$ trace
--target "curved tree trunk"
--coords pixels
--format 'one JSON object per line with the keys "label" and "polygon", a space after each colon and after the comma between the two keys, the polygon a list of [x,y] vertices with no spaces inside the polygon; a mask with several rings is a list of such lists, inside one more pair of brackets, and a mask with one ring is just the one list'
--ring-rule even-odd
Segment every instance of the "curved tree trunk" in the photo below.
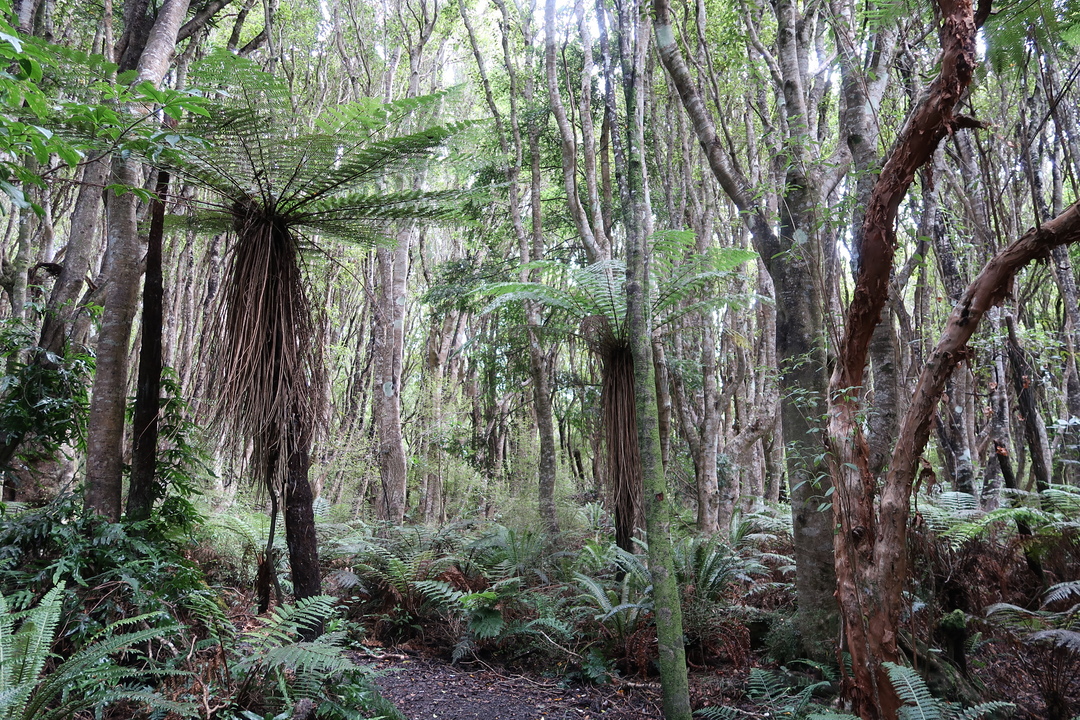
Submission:
{"label": "curved tree trunk", "polygon": [[[896,243],[895,224],[898,208],[920,167],[931,159],[941,139],[958,127],[977,127],[978,123],[954,114],[954,109],[972,81],[975,65],[976,12],[971,0],[942,0],[941,71],[928,93],[911,114],[875,184],[867,209],[860,239],[858,274],[833,375],[829,385],[829,462],[834,483],[835,553],[838,592],[847,645],[852,659],[853,677],[845,681],[845,692],[862,718],[894,718],[901,702],[889,682],[882,662],[900,660],[897,644],[903,587],[906,580],[906,540],[908,505],[914,466],[928,435],[934,407],[921,408],[915,400],[904,420],[925,409],[924,435],[915,452],[910,452],[914,433],[902,427],[877,516],[875,512],[876,481],[869,468],[869,451],[859,420],[867,350],[886,299]],[[897,482],[897,472],[911,472],[907,482]]]}

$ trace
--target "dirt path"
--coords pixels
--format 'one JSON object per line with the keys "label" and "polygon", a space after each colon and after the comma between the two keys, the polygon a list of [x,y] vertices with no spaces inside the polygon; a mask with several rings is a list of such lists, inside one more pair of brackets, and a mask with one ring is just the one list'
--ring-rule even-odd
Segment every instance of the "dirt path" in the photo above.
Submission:
{"label": "dirt path", "polygon": [[506,674],[481,664],[451,666],[438,661],[406,656],[388,656],[372,665],[384,674],[376,681],[384,695],[410,720],[600,720],[661,720],[659,687],[651,684],[625,684],[608,687],[580,686],[561,687],[558,683],[527,676]]}

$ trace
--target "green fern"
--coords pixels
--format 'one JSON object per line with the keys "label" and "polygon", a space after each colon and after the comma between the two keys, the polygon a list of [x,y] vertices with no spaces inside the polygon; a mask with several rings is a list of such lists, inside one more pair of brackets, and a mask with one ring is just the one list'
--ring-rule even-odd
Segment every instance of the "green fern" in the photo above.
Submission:
{"label": "green fern", "polygon": [[1048,510],[1059,513],[1067,517],[1076,518],[1080,513],[1080,488],[1067,485],[1054,484],[1040,493],[1043,505]]}
{"label": "green fern", "polygon": [[905,705],[899,713],[904,720],[943,720],[942,702],[932,696],[929,689],[917,672],[910,668],[886,662],[884,664],[891,683],[898,696],[904,701]]}
{"label": "green fern", "polygon": [[676,570],[681,585],[692,587],[696,598],[711,601],[719,600],[736,582],[751,582],[753,578],[766,573],[766,568],[755,559],[741,557],[716,537],[690,537],[676,544],[674,549]]}
{"label": "green fern", "polygon": [[[522,267],[540,278],[531,282],[501,282],[482,285],[477,294],[494,298],[481,312],[490,313],[509,303],[532,301],[561,310],[577,320],[595,319],[592,324],[602,326],[601,334],[615,338],[624,338],[626,307],[624,291],[625,265],[621,260],[603,260],[584,267],[571,266],[557,261],[536,261]],[[715,248],[704,254],[692,253],[675,260],[675,253],[654,251],[654,285],[656,289],[651,312],[659,327],[689,313],[745,304],[751,300],[750,296],[728,296],[716,291],[717,283],[730,279],[735,268],[757,255],[751,251],[729,248]],[[658,246],[658,250],[671,250],[670,243]],[[705,298],[686,304],[694,297]]]}
{"label": "green fern", "polygon": [[0,720],[66,720],[84,711],[105,706],[116,701],[133,701],[188,717],[195,714],[194,706],[169,701],[157,694],[140,689],[137,685],[147,679],[175,673],[159,669],[114,663],[111,658],[118,653],[132,653],[134,647],[173,631],[175,627],[151,627],[129,632],[118,632],[124,628],[144,623],[151,616],[136,616],[106,627],[87,645],[66,659],[49,672],[44,672],[62,608],[64,587],[61,583],[48,592],[37,605],[23,612],[10,612],[6,600],[0,595]]}
{"label": "green fern", "polygon": [[741,718],[756,717],[748,713],[735,707],[722,706],[712,706],[702,708],[694,712],[694,715],[705,720],[738,720]]}
{"label": "green fern", "polygon": [[898,716],[902,720],[973,720],[1011,711],[1014,707],[1011,703],[997,702],[983,703],[974,707],[964,709],[954,704],[934,698],[924,680],[914,669],[885,661],[884,666],[894,689],[905,704],[900,710]]}
{"label": "green fern", "polygon": [[194,77],[211,76],[225,65],[237,86],[229,96],[219,100],[207,117],[194,116],[182,131],[206,141],[192,141],[161,154],[155,161],[214,193],[220,199],[195,213],[191,222],[209,233],[234,229],[238,205],[253,203],[308,240],[319,235],[368,244],[379,241],[391,220],[444,217],[455,212],[451,201],[461,193],[384,190],[379,184],[385,178],[429,158],[453,136],[470,126],[470,122],[454,122],[412,131],[406,130],[415,114],[446,99],[446,92],[388,104],[367,100],[335,108],[318,119],[309,133],[301,130],[285,83],[257,69],[215,53],[196,67]]}
{"label": "green fern", "polygon": [[329,596],[317,596],[298,601],[295,605],[285,605],[275,609],[268,617],[261,620],[261,627],[243,633],[233,646],[243,653],[233,661],[232,671],[237,682],[232,695],[231,706],[238,711],[244,709],[254,696],[270,694],[286,705],[299,697],[317,699],[327,693],[327,686],[335,677],[355,670],[356,665],[344,652],[343,633],[326,633],[311,641],[299,641],[307,628],[321,625],[334,615],[337,599]]}
{"label": "green fern", "polygon": [[750,671],[748,682],[748,693],[757,704],[780,716],[799,717],[809,705],[816,690],[830,686],[829,682],[823,681],[809,684],[802,687],[791,687],[788,679],[781,674],[755,668]]}

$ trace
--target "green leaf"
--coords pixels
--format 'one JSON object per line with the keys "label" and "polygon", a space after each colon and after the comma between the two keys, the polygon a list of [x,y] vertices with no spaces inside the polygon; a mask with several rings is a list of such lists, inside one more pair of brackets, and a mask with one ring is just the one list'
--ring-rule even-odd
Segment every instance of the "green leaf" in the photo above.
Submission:
{"label": "green leaf", "polygon": [[16,36],[6,33],[0,32],[0,40],[5,41],[13,47],[17,53],[23,53],[23,45],[21,40]]}
{"label": "green leaf", "polygon": [[31,208],[31,204],[24,192],[21,188],[10,183],[5,180],[0,179],[0,190],[6,193],[16,207],[23,210]]}

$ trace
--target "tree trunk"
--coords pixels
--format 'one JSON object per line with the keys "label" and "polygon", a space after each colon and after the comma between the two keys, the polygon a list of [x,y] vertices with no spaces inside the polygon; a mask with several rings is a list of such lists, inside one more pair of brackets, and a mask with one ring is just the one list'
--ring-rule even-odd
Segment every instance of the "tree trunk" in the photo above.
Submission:
{"label": "tree trunk", "polygon": [[[852,659],[853,678],[845,679],[844,692],[863,719],[895,718],[901,702],[889,682],[882,661],[899,661],[897,642],[907,558],[906,535],[910,482],[901,488],[894,484],[898,452],[914,436],[902,428],[881,503],[880,518],[875,516],[876,481],[869,468],[869,451],[859,418],[867,350],[886,300],[896,243],[895,224],[898,209],[919,168],[931,159],[941,139],[957,128],[979,125],[952,112],[971,83],[976,62],[976,11],[970,0],[942,0],[941,69],[929,92],[911,114],[877,180],[866,211],[857,254],[859,263],[856,284],[848,310],[836,366],[829,384],[829,461],[834,484],[835,558],[839,600],[847,647]],[[928,429],[933,407],[926,412]]]}
{"label": "tree trunk", "polygon": [[[668,720],[690,720],[692,716],[689,693],[682,623],[681,596],[674,570],[672,550],[668,490],[662,462],[652,345],[650,303],[648,238],[651,234],[651,209],[645,160],[644,111],[645,62],[649,37],[648,20],[640,7],[635,4],[619,6],[617,15],[619,47],[626,112],[627,163],[620,190],[626,227],[626,266],[627,329],[633,361],[633,389],[648,541],[649,568],[652,581],[662,693],[663,716]],[[554,0],[548,0],[549,15]]]}
{"label": "tree trunk", "polygon": [[821,239],[814,213],[818,198],[813,195],[825,185],[824,180],[805,177],[807,129],[806,100],[797,57],[800,27],[792,2],[776,3],[783,63],[788,73],[782,83],[791,136],[785,151],[800,153],[800,158],[789,166],[781,238],[774,231],[764,208],[759,205],[748,183],[725,156],[725,148],[674,38],[669,0],[654,0],[657,51],[692,123],[714,176],[741,214],[756,250],[768,267],[776,293],[776,350],[781,367],[782,427],[788,449],[787,464],[794,525],[798,591],[800,599],[799,624],[807,654],[832,646],[836,638],[832,546],[832,523],[823,506],[827,506],[827,474],[820,462],[824,399],[820,396],[826,385],[823,325],[822,273],[818,263]]}
{"label": "tree trunk", "polygon": [[[105,270],[108,279],[97,346],[96,370],[88,422],[87,453],[86,507],[114,522],[119,520],[121,513],[122,491],[123,444],[127,390],[127,368],[131,327],[136,311],[141,250],[137,233],[136,198],[132,193],[121,194],[110,189],[108,196],[108,266]],[[139,186],[138,167],[136,162],[114,157],[111,182],[127,186]]]}
{"label": "tree trunk", "polygon": [[159,170],[156,185],[156,195],[151,208],[152,219],[149,232],[144,285],[141,334],[142,338],[132,429],[133,439],[131,475],[126,514],[130,520],[149,520],[155,500],[163,496],[163,489],[156,485],[156,469],[162,364],[162,333],[164,293],[162,263],[162,246],[165,210],[170,174]]}
{"label": "tree trunk", "polygon": [[548,381],[550,374],[547,359],[540,345],[537,329],[540,325],[537,311],[533,307],[527,330],[529,349],[530,368],[532,377],[534,409],[539,437],[538,488],[538,500],[541,519],[545,532],[552,536],[559,533],[559,525],[555,500],[555,489],[557,466],[557,450],[554,438],[554,424],[550,389]]}
{"label": "tree trunk", "polygon": [[637,432],[637,408],[634,399],[634,360],[631,348],[620,345],[607,350],[602,358],[603,372],[601,395],[603,406],[603,426],[606,431],[607,467],[614,519],[616,545],[630,553],[637,551],[633,539],[644,526],[644,510],[642,502],[640,453]]}
{"label": "tree trunk", "polygon": [[[136,310],[141,252],[137,229],[136,200],[134,194],[109,191],[108,199],[109,247],[108,287],[105,294],[97,350],[97,366],[88,423],[87,454],[86,507],[113,521],[118,520],[121,514],[123,449],[129,345],[132,324]],[[134,84],[149,82],[157,86],[165,75],[172,57],[178,31],[187,11],[188,0],[168,0],[159,10],[144,46],[136,48],[132,41],[136,34],[129,31],[127,46],[120,65],[120,71],[133,67],[138,71]],[[136,160],[113,157],[112,162],[112,182],[124,186],[139,186],[140,171]],[[125,7],[125,16],[139,4],[134,0]],[[138,58],[129,66],[124,66],[128,58]]]}
{"label": "tree trunk", "polygon": [[1036,396],[1039,379],[1018,339],[1013,316],[1006,316],[1007,336],[1006,342],[1009,361],[1010,374],[1019,412],[1024,428],[1025,436],[1032,462],[1032,472],[1037,490],[1041,492],[1048,489],[1051,481],[1050,452],[1045,424],[1040,413]]}
{"label": "tree trunk", "polygon": [[[315,525],[313,511],[313,495],[308,476],[310,467],[310,438],[304,436],[303,432],[293,428],[291,432],[295,437],[287,444],[291,447],[285,484],[284,507],[285,530],[293,582],[293,594],[296,600],[317,596],[321,594],[321,581]],[[303,630],[302,637],[306,640],[311,640],[322,633],[322,627],[321,623]]]}
{"label": "tree trunk", "polygon": [[405,511],[407,474],[404,442],[401,430],[401,376],[404,347],[404,327],[406,303],[405,289],[411,231],[401,231],[395,248],[378,247],[377,256],[379,279],[379,291],[375,313],[377,335],[375,344],[376,360],[375,390],[380,480],[376,501],[376,514],[379,520],[395,524],[402,524]]}

